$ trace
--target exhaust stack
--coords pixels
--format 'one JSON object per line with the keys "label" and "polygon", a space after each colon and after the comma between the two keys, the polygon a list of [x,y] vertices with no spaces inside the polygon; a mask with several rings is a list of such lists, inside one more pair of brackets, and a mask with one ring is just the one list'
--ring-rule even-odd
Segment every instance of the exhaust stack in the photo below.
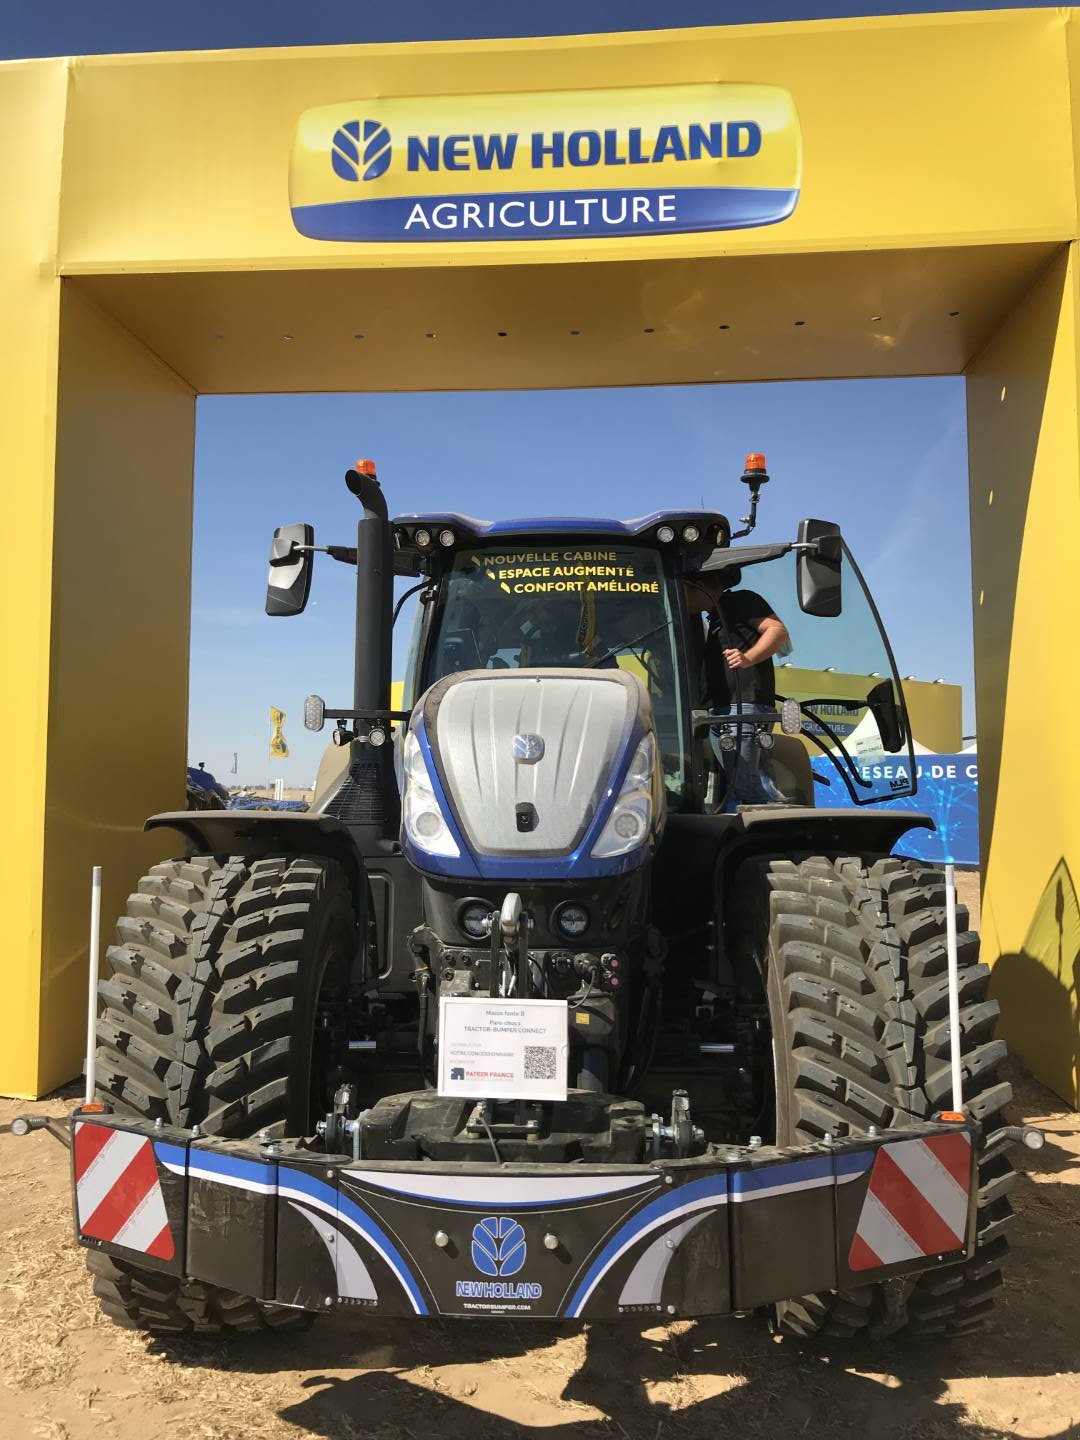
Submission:
{"label": "exhaust stack", "polygon": [[[340,817],[363,829],[370,840],[390,839],[397,834],[400,808],[392,761],[393,747],[385,741],[389,731],[392,651],[393,579],[393,547],[386,500],[378,481],[374,460],[361,460],[345,476],[347,488],[360,502],[364,513],[357,526],[357,563],[354,687],[354,710],[364,713],[356,722],[356,737],[351,746],[349,814]],[[368,741],[373,731],[377,744]]]}
{"label": "exhaust stack", "polygon": [[346,473],[346,485],[363,507],[363,518],[358,522],[354,691],[355,710],[388,711],[390,707],[393,583],[393,551],[386,499],[377,480],[375,462],[371,460],[358,460],[356,468]]}

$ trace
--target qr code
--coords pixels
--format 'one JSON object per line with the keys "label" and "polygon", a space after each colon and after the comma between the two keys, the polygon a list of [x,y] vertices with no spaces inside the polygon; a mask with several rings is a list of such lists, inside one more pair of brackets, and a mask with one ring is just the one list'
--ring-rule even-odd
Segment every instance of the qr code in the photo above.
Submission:
{"label": "qr code", "polygon": [[541,1080],[552,1080],[556,1078],[557,1049],[553,1046],[524,1046],[524,1073],[526,1079]]}

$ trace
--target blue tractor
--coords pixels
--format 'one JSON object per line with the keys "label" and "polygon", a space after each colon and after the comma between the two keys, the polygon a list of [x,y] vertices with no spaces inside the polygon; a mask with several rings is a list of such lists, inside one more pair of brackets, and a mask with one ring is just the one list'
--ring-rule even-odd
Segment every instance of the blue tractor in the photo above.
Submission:
{"label": "blue tractor", "polygon": [[195,766],[188,766],[186,770],[187,809],[192,810],[219,810],[228,808],[230,798],[227,791],[205,767],[205,763],[201,761]]}
{"label": "blue tractor", "polygon": [[[370,461],[345,476],[361,510],[355,545],[317,547],[310,526],[283,526],[273,537],[267,611],[285,617],[305,609],[316,550],[356,569],[355,689],[348,708],[308,699],[305,724],[334,731],[309,813],[181,812],[152,818],[183,837],[185,854],[153,867],[132,893],[99,991],[97,1108],[74,1116],[77,1226],[104,1310],[123,1324],[175,1331],[281,1326],[340,1305],[379,1315],[597,1319],[763,1312],[782,1333],[848,1335],[860,1330],[965,1333],[982,1322],[999,1279],[1009,1207],[995,1008],[962,910],[956,950],[964,1109],[951,1111],[948,960],[943,875],[891,852],[920,817],[875,806],[914,788],[910,728],[891,650],[862,577],[836,525],[808,518],[791,541],[738,544],[753,527],[765,461],[749,457],[750,516],[736,535],[719,512],[661,511],[633,520],[558,518],[480,521],[455,513],[390,515]],[[408,577],[419,602],[401,709],[390,700],[395,577]],[[760,611],[784,633],[754,674],[744,660],[757,641],[738,626]]]}

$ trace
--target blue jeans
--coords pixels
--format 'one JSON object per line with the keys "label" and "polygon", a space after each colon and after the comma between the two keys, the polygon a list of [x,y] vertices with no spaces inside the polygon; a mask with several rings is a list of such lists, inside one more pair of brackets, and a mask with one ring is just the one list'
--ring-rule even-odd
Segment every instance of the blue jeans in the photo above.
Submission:
{"label": "blue jeans", "polygon": [[[719,743],[719,727],[710,730],[710,739],[714,753],[719,761],[723,771],[725,787],[731,791],[724,805],[724,811],[732,811],[739,805],[752,805],[785,801],[785,797],[778,790],[769,775],[762,770],[762,749],[757,742],[756,727],[749,725],[731,726],[738,738],[736,748],[723,750]],[[718,709],[717,714],[735,716],[739,715],[739,706],[732,705]],[[752,704],[743,704],[742,712],[766,707]]]}

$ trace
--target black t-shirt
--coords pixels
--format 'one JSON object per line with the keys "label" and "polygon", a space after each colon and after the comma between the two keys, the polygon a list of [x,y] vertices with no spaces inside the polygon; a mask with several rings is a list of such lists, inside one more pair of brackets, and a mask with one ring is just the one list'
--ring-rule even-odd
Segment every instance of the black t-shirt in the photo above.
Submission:
{"label": "black t-shirt", "polygon": [[705,646],[703,669],[703,697],[710,708],[721,708],[738,703],[755,708],[772,708],[775,703],[775,680],[772,660],[768,659],[747,669],[732,672],[722,656],[725,648],[748,649],[758,640],[760,622],[767,618],[776,618],[773,609],[763,597],[751,590],[732,590],[721,595],[711,616]]}

